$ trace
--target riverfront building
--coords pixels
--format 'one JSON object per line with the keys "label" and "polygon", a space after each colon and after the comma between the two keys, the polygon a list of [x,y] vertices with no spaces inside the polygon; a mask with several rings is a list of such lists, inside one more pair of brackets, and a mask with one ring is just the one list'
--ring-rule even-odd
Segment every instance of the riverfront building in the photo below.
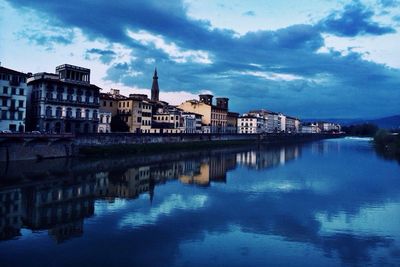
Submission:
{"label": "riverfront building", "polygon": [[27,85],[27,77],[28,75],[8,68],[0,67],[0,107],[1,111],[0,118],[0,131],[24,132],[26,127],[26,120],[27,108],[29,105],[30,91]]}
{"label": "riverfront building", "polygon": [[266,119],[262,116],[258,114],[254,114],[250,115],[251,114],[244,114],[238,117],[238,133],[241,134],[257,134],[264,133],[265,131]]}
{"label": "riverfront building", "polygon": [[202,123],[203,129],[208,129],[202,132],[208,132],[215,133],[225,133],[227,128],[227,124],[228,104],[229,98],[217,98],[216,105],[213,105],[213,95],[203,94],[199,96],[200,100],[190,100],[186,101],[178,106],[178,107],[186,112],[191,112],[202,115]]}
{"label": "riverfront building", "polygon": [[66,64],[56,67],[56,73],[37,73],[28,79],[28,85],[32,92],[31,98],[32,102],[32,107],[30,116],[32,121],[31,129],[49,133],[94,133],[98,131],[99,111],[99,94],[100,88],[90,83],[90,69]]}
{"label": "riverfront building", "polygon": [[106,93],[100,93],[100,104],[99,111],[102,112],[110,112],[112,117],[118,114],[118,101],[128,98],[120,94],[120,90],[116,89],[110,89],[110,92]]}

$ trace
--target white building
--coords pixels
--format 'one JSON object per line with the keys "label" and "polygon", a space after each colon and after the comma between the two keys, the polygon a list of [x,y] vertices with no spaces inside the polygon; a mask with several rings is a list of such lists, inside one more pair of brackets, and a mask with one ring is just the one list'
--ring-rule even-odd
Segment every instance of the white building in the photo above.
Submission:
{"label": "white building", "polygon": [[2,67],[0,67],[0,108],[1,112],[0,117],[0,131],[8,130],[14,132],[25,132],[26,124],[27,106],[29,109],[30,99],[30,91],[26,82],[27,76],[28,75],[17,71]]}
{"label": "white building", "polygon": [[321,132],[319,126],[318,128],[318,124],[310,123],[309,124],[305,124],[301,126],[301,133],[308,133],[306,134],[313,133],[319,133]]}
{"label": "white building", "polygon": [[182,124],[181,122],[182,128],[182,133],[201,133],[201,119],[202,115],[190,112],[182,112],[181,115]]}
{"label": "white building", "polygon": [[112,112],[99,112],[99,119],[98,132],[101,133],[110,133],[111,131],[111,124]]}
{"label": "white building", "polygon": [[266,122],[265,118],[262,116],[244,114],[238,117],[238,122],[237,126],[239,135],[240,134],[249,134],[247,133],[253,134],[257,134],[261,133],[266,132],[265,128]]}
{"label": "white building", "polygon": [[90,69],[65,64],[56,67],[56,73],[37,73],[28,79],[28,85],[31,89],[32,93],[31,97],[32,103],[32,108],[30,114],[32,121],[31,129],[49,133],[94,133],[98,131],[99,97],[99,92],[100,88],[90,83]]}

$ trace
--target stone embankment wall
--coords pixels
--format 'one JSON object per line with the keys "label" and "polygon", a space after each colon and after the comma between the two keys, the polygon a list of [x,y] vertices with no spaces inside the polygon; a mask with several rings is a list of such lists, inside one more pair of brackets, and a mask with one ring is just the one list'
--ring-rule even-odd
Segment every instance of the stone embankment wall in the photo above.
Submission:
{"label": "stone embankment wall", "polygon": [[210,145],[210,142],[239,141],[259,142],[268,143],[286,143],[310,141],[328,138],[342,137],[339,135],[317,134],[270,134],[266,135],[244,134],[142,134],[120,133],[113,133],[111,134],[92,134],[73,136],[52,135],[42,136],[33,136],[28,134],[12,135],[0,135],[0,162],[24,160],[32,160],[44,158],[55,158],[76,156],[82,147],[103,147],[121,145],[132,145],[188,143],[206,142]]}

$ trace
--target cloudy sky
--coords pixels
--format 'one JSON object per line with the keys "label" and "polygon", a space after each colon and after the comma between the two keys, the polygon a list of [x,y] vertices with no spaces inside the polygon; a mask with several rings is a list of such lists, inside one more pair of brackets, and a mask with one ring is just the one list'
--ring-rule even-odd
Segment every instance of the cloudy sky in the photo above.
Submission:
{"label": "cloudy sky", "polygon": [[230,108],[241,113],[256,108],[263,108],[305,118],[372,118],[400,114],[400,1],[393,0],[340,1],[324,0],[170,0],[166,1],[154,0],[96,0],[71,0],[67,1],[45,0],[0,0],[0,59],[2,66],[25,72],[54,72],[55,66],[65,63],[91,68],[91,82],[107,90],[119,87],[123,93],[149,93],[154,67],[158,68],[161,98],[173,104],[178,104],[187,99],[197,98],[197,94],[205,92],[230,97]]}

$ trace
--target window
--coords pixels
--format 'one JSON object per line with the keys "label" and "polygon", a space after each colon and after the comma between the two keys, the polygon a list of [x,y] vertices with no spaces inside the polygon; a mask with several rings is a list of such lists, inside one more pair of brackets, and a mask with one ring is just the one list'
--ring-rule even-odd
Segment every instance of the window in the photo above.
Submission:
{"label": "window", "polygon": [[15,113],[16,112],[12,111],[10,113],[10,120],[15,120]]}
{"label": "window", "polygon": [[57,100],[62,101],[63,99],[63,94],[58,92],[57,95]]}
{"label": "window", "polygon": [[18,120],[23,120],[23,113],[24,112],[20,111],[18,113]]}
{"label": "window", "polygon": [[24,101],[23,100],[19,100],[19,107],[23,108],[24,106]]}
{"label": "window", "polygon": [[66,114],[67,118],[71,118],[72,116],[72,109],[71,108],[67,108],[67,110]]}
{"label": "window", "polygon": [[106,106],[106,101],[103,101],[103,106]]}
{"label": "window", "polygon": [[12,87],[11,92],[12,95],[15,95],[16,93],[16,88]]}
{"label": "window", "polygon": [[51,106],[47,106],[46,109],[46,116],[48,117],[52,117],[52,107]]}
{"label": "window", "polygon": [[8,87],[4,86],[3,89],[3,94],[8,94]]}
{"label": "window", "polygon": [[94,110],[93,113],[93,119],[97,119],[98,117],[98,115],[97,110]]}
{"label": "window", "polygon": [[6,110],[2,110],[1,114],[1,118],[4,120],[8,119],[7,118],[7,111]]}
{"label": "window", "polygon": [[7,99],[2,99],[2,106],[5,107],[7,106]]}
{"label": "window", "polygon": [[81,110],[82,109],[76,109],[76,118],[81,118],[82,117]]}
{"label": "window", "polygon": [[25,89],[21,88],[19,90],[19,95],[24,95],[24,90]]}
{"label": "window", "polygon": [[90,110],[88,109],[86,110],[85,111],[85,119],[88,120],[89,118]]}
{"label": "window", "polygon": [[110,101],[109,106],[112,107],[113,105],[112,101]]}
{"label": "window", "polygon": [[61,118],[62,116],[62,108],[61,107],[57,107],[56,110],[56,116],[57,118]]}

